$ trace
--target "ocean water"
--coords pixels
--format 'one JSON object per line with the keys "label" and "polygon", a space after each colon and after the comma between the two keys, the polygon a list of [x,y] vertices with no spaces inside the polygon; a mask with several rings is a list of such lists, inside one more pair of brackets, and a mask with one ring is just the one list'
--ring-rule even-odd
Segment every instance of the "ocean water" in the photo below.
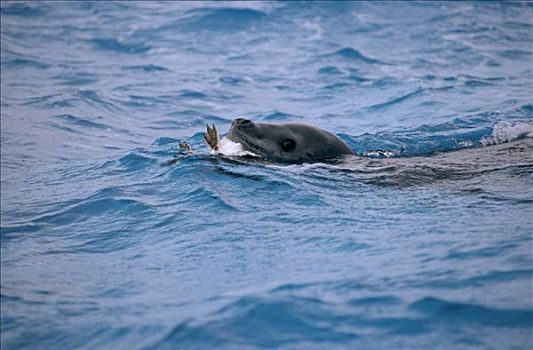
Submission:
{"label": "ocean water", "polygon": [[[532,349],[533,340],[533,4],[528,2],[17,2],[1,1],[1,349],[256,349]],[[206,123],[215,123],[223,135],[236,116],[264,122],[305,122],[337,133],[359,156],[331,163],[279,164],[243,158],[211,155],[203,140]],[[179,141],[192,144],[193,154],[179,149]]]}

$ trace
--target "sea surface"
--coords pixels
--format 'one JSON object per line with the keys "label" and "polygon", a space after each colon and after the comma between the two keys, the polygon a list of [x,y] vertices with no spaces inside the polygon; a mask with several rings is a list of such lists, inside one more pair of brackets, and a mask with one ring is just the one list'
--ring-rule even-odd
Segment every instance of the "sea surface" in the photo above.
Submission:
{"label": "sea surface", "polygon": [[[1,349],[532,349],[533,343],[533,2],[141,2],[41,2],[1,1]],[[335,132],[359,155],[331,163],[283,164],[211,154],[202,139],[206,124],[214,123],[224,135],[234,117],[266,122],[304,122]],[[192,154],[180,149],[179,142],[190,143]]]}

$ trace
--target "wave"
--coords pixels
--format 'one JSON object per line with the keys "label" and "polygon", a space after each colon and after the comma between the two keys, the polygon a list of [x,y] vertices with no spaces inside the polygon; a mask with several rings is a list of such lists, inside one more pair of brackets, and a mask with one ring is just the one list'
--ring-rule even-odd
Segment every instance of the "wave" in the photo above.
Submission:
{"label": "wave", "polygon": [[533,122],[517,122],[513,123],[502,121],[498,121],[493,127],[491,134],[482,138],[480,142],[485,146],[491,145],[495,145],[519,139],[526,138],[533,138]]}
{"label": "wave", "polygon": [[[272,292],[265,294],[255,294],[239,297],[208,315],[184,321],[177,325],[161,339],[150,346],[154,348],[166,348],[178,344],[184,348],[240,346],[245,347],[276,348],[305,348],[311,344],[330,347],[353,347],[383,344],[378,338],[385,335],[397,342],[396,337],[408,337],[425,335],[440,336],[450,333],[465,325],[474,325],[488,328],[505,327],[528,331],[533,325],[533,309],[517,309],[495,308],[473,303],[454,302],[428,296],[409,303],[393,295],[362,296],[342,301],[332,302],[318,297],[302,296],[287,293],[287,288],[276,288],[286,293]],[[445,341],[449,346],[459,344],[466,339],[451,338]],[[335,286],[320,285],[328,289]]]}
{"label": "wave", "polygon": [[150,210],[150,207],[140,201],[130,198],[121,198],[114,194],[121,190],[114,188],[109,188],[98,191],[99,192],[87,198],[76,201],[73,203],[60,203],[67,208],[62,208],[57,211],[41,215],[31,220],[34,223],[41,223],[63,225],[67,225],[81,222],[85,220],[93,220],[100,216],[126,215],[135,213],[139,214],[144,211]]}
{"label": "wave", "polygon": [[136,71],[149,72],[165,72],[170,71],[170,70],[164,67],[158,65],[152,64],[148,64],[144,65],[138,65],[126,66],[121,69],[128,70]]}
{"label": "wave", "polygon": [[342,73],[342,72],[338,67],[334,66],[327,66],[320,68],[318,71],[319,74],[330,75],[341,75]]}
{"label": "wave", "polygon": [[[310,342],[315,343],[344,344],[351,339],[357,338],[356,334],[336,328],[338,322],[332,314],[323,309],[324,305],[318,300],[305,299],[280,300],[248,297],[240,299],[218,311],[214,320],[199,324],[193,321],[186,321],[176,326],[164,339],[153,345],[155,347],[168,346],[172,344],[180,344],[186,347],[202,347],[234,345],[275,348]],[[252,333],[255,337],[249,337]]]}
{"label": "wave", "polygon": [[[2,93],[1,255],[2,348],[281,348],[440,349],[471,348],[531,348],[531,227],[533,154],[530,52],[532,5],[528,3],[330,2],[233,2],[0,2]],[[236,116],[275,122],[297,121],[316,125],[339,134],[359,155],[322,163],[286,165],[252,159],[212,156],[202,137],[206,123],[215,123],[223,133]],[[193,153],[180,149],[179,142],[192,144]]]}
{"label": "wave", "polygon": [[42,16],[44,12],[42,7],[33,6],[29,3],[20,3],[14,2],[16,3],[3,3],[0,9],[2,15],[11,16],[28,17],[32,18],[33,17],[37,17]]}
{"label": "wave", "polygon": [[199,31],[197,32],[207,31],[216,32],[214,31],[231,32],[249,29],[260,24],[263,19],[268,15],[265,12],[253,9],[239,8],[201,8],[188,11],[189,17],[180,21],[180,26],[183,30],[190,31]]}
{"label": "wave", "polygon": [[393,107],[398,104],[412,98],[420,95],[424,93],[425,89],[419,88],[418,89],[398,97],[385,102],[373,105],[366,108],[370,111],[380,111]]}
{"label": "wave", "polygon": [[113,112],[117,111],[117,106],[109,101],[111,100],[102,96],[96,91],[88,89],[89,90],[79,90],[76,94],[79,99],[91,106],[97,109],[102,110],[108,112]]}
{"label": "wave", "polygon": [[302,119],[302,117],[287,113],[282,112],[277,110],[274,110],[274,111],[258,116],[259,119],[269,122],[293,121],[300,119]]}
{"label": "wave", "polygon": [[412,309],[430,317],[429,322],[464,324],[478,324],[489,327],[506,327],[530,329],[533,327],[533,309],[504,309],[492,308],[477,304],[469,303],[450,302],[442,299],[431,297],[426,297],[415,302],[408,306]]}
{"label": "wave", "polygon": [[465,118],[455,118],[449,122],[439,124],[425,125],[412,129],[389,132],[382,132],[374,134],[364,134],[356,137],[341,133],[339,136],[348,143],[357,154],[364,156],[381,158],[386,157],[405,157],[426,155],[426,156],[440,152],[446,152],[475,147],[494,145],[521,139],[533,137],[533,123],[526,121],[505,122],[501,121],[493,121],[494,114],[489,113],[483,113]]}
{"label": "wave", "polygon": [[346,47],[336,51],[332,53],[321,56],[327,58],[331,57],[336,58],[348,59],[352,61],[356,61],[368,64],[384,64],[384,62],[374,58],[365,55],[359,51],[350,47]]}
{"label": "wave", "polygon": [[151,48],[151,46],[140,43],[131,42],[127,42],[114,38],[95,38],[88,41],[93,44],[94,44],[96,48],[106,51],[111,51],[119,53],[132,54],[139,54],[148,52]]}
{"label": "wave", "polygon": [[33,68],[42,69],[44,70],[50,68],[52,65],[45,62],[40,61],[36,59],[22,58],[12,58],[10,59],[2,59],[2,66],[5,66],[11,68],[17,68],[21,69],[26,68]]}
{"label": "wave", "polygon": [[184,98],[199,99],[207,99],[207,95],[201,92],[190,90],[182,90],[179,95],[179,96]]}
{"label": "wave", "polygon": [[219,80],[221,82],[232,86],[236,86],[247,82],[247,80],[243,78],[241,78],[230,76],[222,76],[224,77],[220,77]]}
{"label": "wave", "polygon": [[71,115],[72,114],[63,114],[54,116],[53,117],[63,121],[70,124],[85,128],[93,128],[101,130],[107,130],[112,129],[110,126],[105,124],[96,122],[83,117]]}
{"label": "wave", "polygon": [[52,109],[73,107],[76,103],[76,99],[69,96],[68,94],[59,93],[57,94],[45,95],[32,97],[25,99],[21,104],[25,106],[34,106],[45,109]]}
{"label": "wave", "polygon": [[61,74],[54,76],[52,79],[58,80],[60,84],[70,86],[77,86],[93,84],[99,81],[96,75],[92,73],[76,72],[78,73],[73,73]]}

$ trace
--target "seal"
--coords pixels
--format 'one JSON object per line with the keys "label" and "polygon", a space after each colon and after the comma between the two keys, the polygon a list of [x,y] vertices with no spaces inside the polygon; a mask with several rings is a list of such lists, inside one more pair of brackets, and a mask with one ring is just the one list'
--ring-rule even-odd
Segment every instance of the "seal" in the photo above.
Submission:
{"label": "seal", "polygon": [[278,124],[253,122],[247,119],[237,118],[232,121],[227,138],[232,141],[242,145],[243,150],[269,160],[278,162],[289,163],[297,163],[308,162],[332,159],[345,155],[353,155],[354,153],[350,147],[338,137],[332,133],[322,129],[305,124],[295,123],[286,123]]}

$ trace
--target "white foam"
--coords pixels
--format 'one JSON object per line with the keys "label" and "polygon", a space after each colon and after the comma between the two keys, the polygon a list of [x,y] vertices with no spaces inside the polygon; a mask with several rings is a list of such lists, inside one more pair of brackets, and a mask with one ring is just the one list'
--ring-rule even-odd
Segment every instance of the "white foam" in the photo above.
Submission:
{"label": "white foam", "polygon": [[485,137],[480,141],[484,146],[500,144],[506,142],[512,141],[517,139],[526,137],[533,138],[533,122],[521,122],[511,123],[502,121],[497,123],[493,126],[493,130],[490,136]]}
{"label": "white foam", "polygon": [[389,158],[394,157],[398,155],[398,152],[394,151],[380,150],[372,150],[365,153],[365,155],[369,157],[384,158]]}

